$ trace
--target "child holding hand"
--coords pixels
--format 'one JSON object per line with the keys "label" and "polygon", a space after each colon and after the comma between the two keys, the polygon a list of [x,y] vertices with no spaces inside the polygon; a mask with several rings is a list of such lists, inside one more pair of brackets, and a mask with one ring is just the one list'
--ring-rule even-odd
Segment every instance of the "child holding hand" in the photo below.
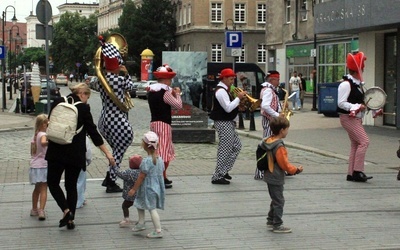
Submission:
{"label": "child holding hand", "polygon": [[129,227],[131,225],[131,221],[129,217],[129,209],[133,204],[135,199],[135,195],[131,196],[128,195],[129,190],[134,186],[138,178],[140,172],[139,168],[143,158],[139,155],[134,155],[129,158],[129,169],[122,171],[114,167],[115,174],[123,180],[123,189],[122,196],[124,200],[122,204],[122,207],[124,219],[118,224],[121,228],[125,227]]}
{"label": "child holding hand", "polygon": [[264,180],[267,184],[269,193],[271,199],[270,208],[267,218],[267,227],[273,230],[274,233],[289,233],[292,231],[290,228],[283,226],[282,215],[283,217],[283,209],[285,201],[283,194],[284,186],[285,171],[289,174],[298,174],[302,172],[303,168],[302,166],[296,167],[288,162],[287,151],[282,139],[287,136],[290,124],[288,120],[284,117],[279,116],[271,120],[270,127],[273,134],[269,137],[263,139],[260,146],[268,151],[272,151],[273,160],[269,161],[268,168],[264,174]]}
{"label": "child holding hand", "polygon": [[140,166],[140,174],[135,184],[128,194],[133,197],[136,194],[134,205],[138,210],[139,220],[132,230],[135,232],[141,231],[146,229],[145,224],[145,210],[149,210],[154,227],[154,231],[147,235],[148,238],[163,238],[160,220],[157,209],[164,209],[165,193],[165,188],[163,175],[164,165],[162,158],[156,155],[156,151],[158,144],[158,135],[149,130],[144,136],[142,140],[142,146],[148,155],[142,162]]}
{"label": "child holding hand", "polygon": [[[47,162],[45,158],[48,142],[46,134],[46,130],[48,125],[48,119],[45,114],[41,114],[36,117],[35,126],[35,132],[31,142],[31,159],[30,164],[29,177],[30,183],[35,185],[32,195],[32,208],[30,214],[32,216],[38,216],[38,219],[42,221],[46,219],[45,213],[44,209],[47,201]],[[39,203],[39,209],[38,206],[38,201]]]}

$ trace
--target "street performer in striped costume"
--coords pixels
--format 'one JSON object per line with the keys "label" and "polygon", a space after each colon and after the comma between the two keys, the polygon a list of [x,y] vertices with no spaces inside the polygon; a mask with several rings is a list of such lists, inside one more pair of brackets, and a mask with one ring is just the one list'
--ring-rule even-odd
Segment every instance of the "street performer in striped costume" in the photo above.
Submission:
{"label": "street performer in striped costume", "polygon": [[[364,171],[365,157],[367,149],[369,145],[369,139],[367,134],[363,127],[362,120],[367,110],[366,104],[364,101],[363,79],[362,75],[364,70],[364,61],[367,59],[363,52],[358,52],[354,53],[349,53],[347,56],[346,65],[349,71],[348,75],[344,76],[344,81],[338,86],[338,98],[337,102],[338,106],[337,110],[339,114],[341,124],[348,134],[351,144],[350,153],[348,163],[348,171],[346,180],[348,181],[365,182],[373,177],[365,175]],[[382,114],[382,109],[378,110],[372,110],[372,114],[374,118]]]}
{"label": "street performer in striped costume", "polygon": [[[282,111],[282,108],[280,104],[279,99],[277,92],[279,84],[280,76],[279,72],[275,70],[272,70],[267,72],[266,81],[262,85],[261,83],[262,88],[260,92],[260,99],[262,100],[261,105],[262,124],[263,130],[263,138],[266,138],[272,135],[272,132],[270,126],[270,122],[272,118],[279,116]],[[259,171],[257,167],[256,168],[254,179],[258,180],[262,180],[264,175],[263,171]]]}
{"label": "street performer in striped costume", "polygon": [[172,181],[167,178],[166,171],[170,162],[175,158],[174,147],[172,142],[171,111],[172,108],[177,109],[182,109],[181,91],[179,87],[171,88],[172,79],[177,74],[167,65],[163,65],[156,70],[153,74],[158,80],[158,83],[149,86],[148,99],[151,115],[150,130],[156,133],[159,138],[158,155],[163,159],[165,168],[164,169],[164,178],[165,188],[172,188]]}

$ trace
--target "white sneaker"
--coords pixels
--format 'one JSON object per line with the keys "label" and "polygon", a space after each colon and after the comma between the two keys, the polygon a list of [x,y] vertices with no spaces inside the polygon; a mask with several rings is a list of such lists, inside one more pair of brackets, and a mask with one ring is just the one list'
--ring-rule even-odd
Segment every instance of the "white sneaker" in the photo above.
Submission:
{"label": "white sneaker", "polygon": [[130,220],[126,218],[124,219],[119,223],[119,227],[121,228],[125,228],[130,226],[131,224]]}
{"label": "white sneaker", "polygon": [[162,238],[163,236],[162,232],[158,232],[154,231],[150,233],[146,236],[149,238]]}
{"label": "white sneaker", "polygon": [[133,232],[137,232],[142,231],[146,229],[145,224],[139,224],[139,223],[138,221],[132,229]]}

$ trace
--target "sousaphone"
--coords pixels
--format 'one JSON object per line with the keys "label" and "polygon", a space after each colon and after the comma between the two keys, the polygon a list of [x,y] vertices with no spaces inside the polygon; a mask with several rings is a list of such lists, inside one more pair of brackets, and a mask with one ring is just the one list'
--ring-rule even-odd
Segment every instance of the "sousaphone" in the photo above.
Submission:
{"label": "sousaphone", "polygon": [[[124,97],[124,102],[121,102],[115,94],[109,85],[104,75],[104,71],[102,70],[104,61],[102,55],[102,47],[99,47],[96,52],[94,59],[95,66],[95,70],[100,83],[113,102],[124,112],[128,112],[134,105],[131,100],[129,92],[125,92]],[[128,52],[128,47],[126,39],[122,35],[117,33],[112,33],[106,42],[114,45],[118,50],[123,58],[125,58]]]}

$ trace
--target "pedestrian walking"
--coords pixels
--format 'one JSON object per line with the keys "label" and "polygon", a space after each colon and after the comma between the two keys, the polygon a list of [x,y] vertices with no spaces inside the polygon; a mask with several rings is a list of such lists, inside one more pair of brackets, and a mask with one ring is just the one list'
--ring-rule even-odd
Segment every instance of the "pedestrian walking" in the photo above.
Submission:
{"label": "pedestrian walking", "polygon": [[285,203],[285,199],[283,195],[285,180],[285,171],[290,174],[298,174],[302,172],[303,168],[302,166],[296,167],[289,163],[287,150],[284,144],[283,140],[287,135],[289,131],[290,123],[285,117],[279,117],[273,118],[270,123],[270,127],[272,132],[271,136],[262,140],[261,147],[272,153],[272,159],[269,163],[268,168],[264,173],[264,180],[267,184],[269,193],[271,200],[270,207],[267,218],[267,228],[272,230],[275,233],[290,233],[292,229],[285,226],[284,227],[282,218],[283,214],[283,208]]}
{"label": "pedestrian walking", "polygon": [[124,219],[118,224],[121,228],[125,227],[129,227],[132,223],[130,216],[129,209],[133,204],[135,199],[135,195],[130,197],[128,194],[129,190],[133,188],[138,177],[140,172],[139,168],[143,158],[139,155],[134,155],[129,158],[129,169],[122,171],[116,168],[115,171],[116,175],[123,180],[123,190],[122,194],[123,200],[122,207]]}
{"label": "pedestrian walking", "polygon": [[150,130],[156,133],[159,138],[159,145],[157,149],[157,153],[163,160],[165,169],[163,173],[164,178],[165,188],[172,188],[172,181],[167,178],[167,170],[171,161],[175,158],[174,146],[172,140],[172,129],[171,125],[172,121],[171,112],[172,109],[182,109],[181,90],[179,87],[171,88],[172,80],[176,74],[167,64],[157,68],[157,70],[153,73],[159,82],[149,86],[148,99],[151,115]]}
{"label": "pedestrian walking", "polygon": [[[30,164],[29,177],[30,183],[36,185],[32,193],[32,208],[30,214],[32,216],[38,216],[38,219],[42,221],[46,219],[45,210],[47,199],[47,177],[48,167],[47,162],[45,159],[48,143],[46,134],[46,130],[48,125],[48,119],[45,114],[41,114],[36,117],[35,124],[35,130],[34,135],[31,142],[31,159]],[[39,202],[39,208],[37,207]]]}
{"label": "pedestrian walking", "polygon": [[131,196],[137,195],[133,205],[137,208],[139,220],[132,230],[138,232],[146,229],[145,224],[145,210],[149,211],[153,223],[154,229],[151,233],[147,234],[147,238],[162,238],[163,236],[160,219],[157,209],[164,209],[165,195],[165,190],[163,174],[164,168],[163,159],[157,155],[157,150],[159,139],[156,133],[149,131],[144,136],[142,140],[142,146],[148,155],[147,157],[143,159],[140,168],[140,174],[133,188],[127,193]]}
{"label": "pedestrian walking", "polygon": [[220,73],[219,77],[220,81],[216,87],[213,99],[213,106],[210,117],[214,122],[214,126],[218,134],[219,140],[217,154],[217,161],[216,168],[211,180],[212,184],[229,184],[232,178],[228,173],[232,169],[237,157],[240,152],[242,145],[240,140],[236,131],[236,124],[235,120],[238,114],[240,101],[244,98],[246,93],[245,91],[237,93],[237,97],[235,99],[231,94],[230,90],[236,76],[235,72],[229,68],[225,68]]}
{"label": "pedestrian walking", "polygon": [[300,99],[301,107],[304,107],[304,99],[306,91],[306,80],[303,76],[302,73],[299,73],[298,75],[301,81]]}
{"label": "pedestrian walking", "polygon": [[289,81],[289,88],[292,98],[292,102],[293,110],[295,110],[297,104],[297,109],[300,110],[302,106],[301,105],[300,98],[301,84],[301,80],[299,76],[297,75],[297,71],[294,71],[292,76]]}
{"label": "pedestrian walking", "polygon": [[[337,110],[339,114],[341,124],[348,134],[351,144],[351,146],[348,163],[348,168],[346,180],[348,181],[365,182],[369,179],[374,178],[371,176],[367,176],[364,172],[365,157],[367,149],[369,145],[369,138],[362,124],[362,120],[367,110],[366,104],[364,102],[364,93],[363,86],[364,84],[362,75],[365,67],[364,61],[367,59],[363,52],[358,52],[354,53],[348,53],[346,61],[346,65],[350,73],[344,77],[343,82],[339,84],[338,91]],[[377,110],[372,110],[372,114],[374,118],[383,114],[381,109]]]}
{"label": "pedestrian walking", "polygon": [[[78,113],[77,127],[82,128],[80,132],[75,135],[71,144],[62,145],[49,140],[48,147],[45,158],[48,163],[48,171],[47,182],[50,191],[57,204],[63,213],[63,217],[59,222],[59,227],[67,226],[68,229],[75,229],[74,219],[77,201],[77,181],[80,171],[86,167],[86,135],[88,134],[93,142],[105,155],[110,165],[116,165],[113,155],[108,150],[104,143],[102,138],[98,131],[96,126],[93,122],[92,113],[91,115],[90,106],[86,103],[90,97],[90,88],[84,83],[80,83],[72,87],[72,93],[67,96],[68,100],[73,99],[74,103],[80,101],[76,106]],[[60,179],[64,172],[66,196],[60,186]],[[57,104],[64,101],[64,98],[58,98],[53,102],[49,117],[50,119],[52,110]]]}
{"label": "pedestrian walking", "polygon": [[[261,105],[262,124],[263,130],[263,138],[266,138],[272,135],[272,132],[270,126],[270,122],[274,117],[278,117],[282,111],[281,105],[279,101],[278,90],[280,76],[279,72],[275,70],[272,70],[267,72],[266,78],[266,82],[261,84],[262,88],[260,92],[260,99],[262,100]],[[263,171],[261,171],[256,167],[254,179],[258,180],[262,180],[264,175]]]}
{"label": "pedestrian walking", "polygon": [[86,185],[87,167],[91,164],[92,158],[92,152],[91,147],[90,140],[87,136],[86,139],[86,152],[85,156],[86,160],[86,168],[82,169],[81,169],[77,182],[77,193],[78,195],[76,208],[80,208],[84,207],[87,203],[86,198],[85,200]]}

